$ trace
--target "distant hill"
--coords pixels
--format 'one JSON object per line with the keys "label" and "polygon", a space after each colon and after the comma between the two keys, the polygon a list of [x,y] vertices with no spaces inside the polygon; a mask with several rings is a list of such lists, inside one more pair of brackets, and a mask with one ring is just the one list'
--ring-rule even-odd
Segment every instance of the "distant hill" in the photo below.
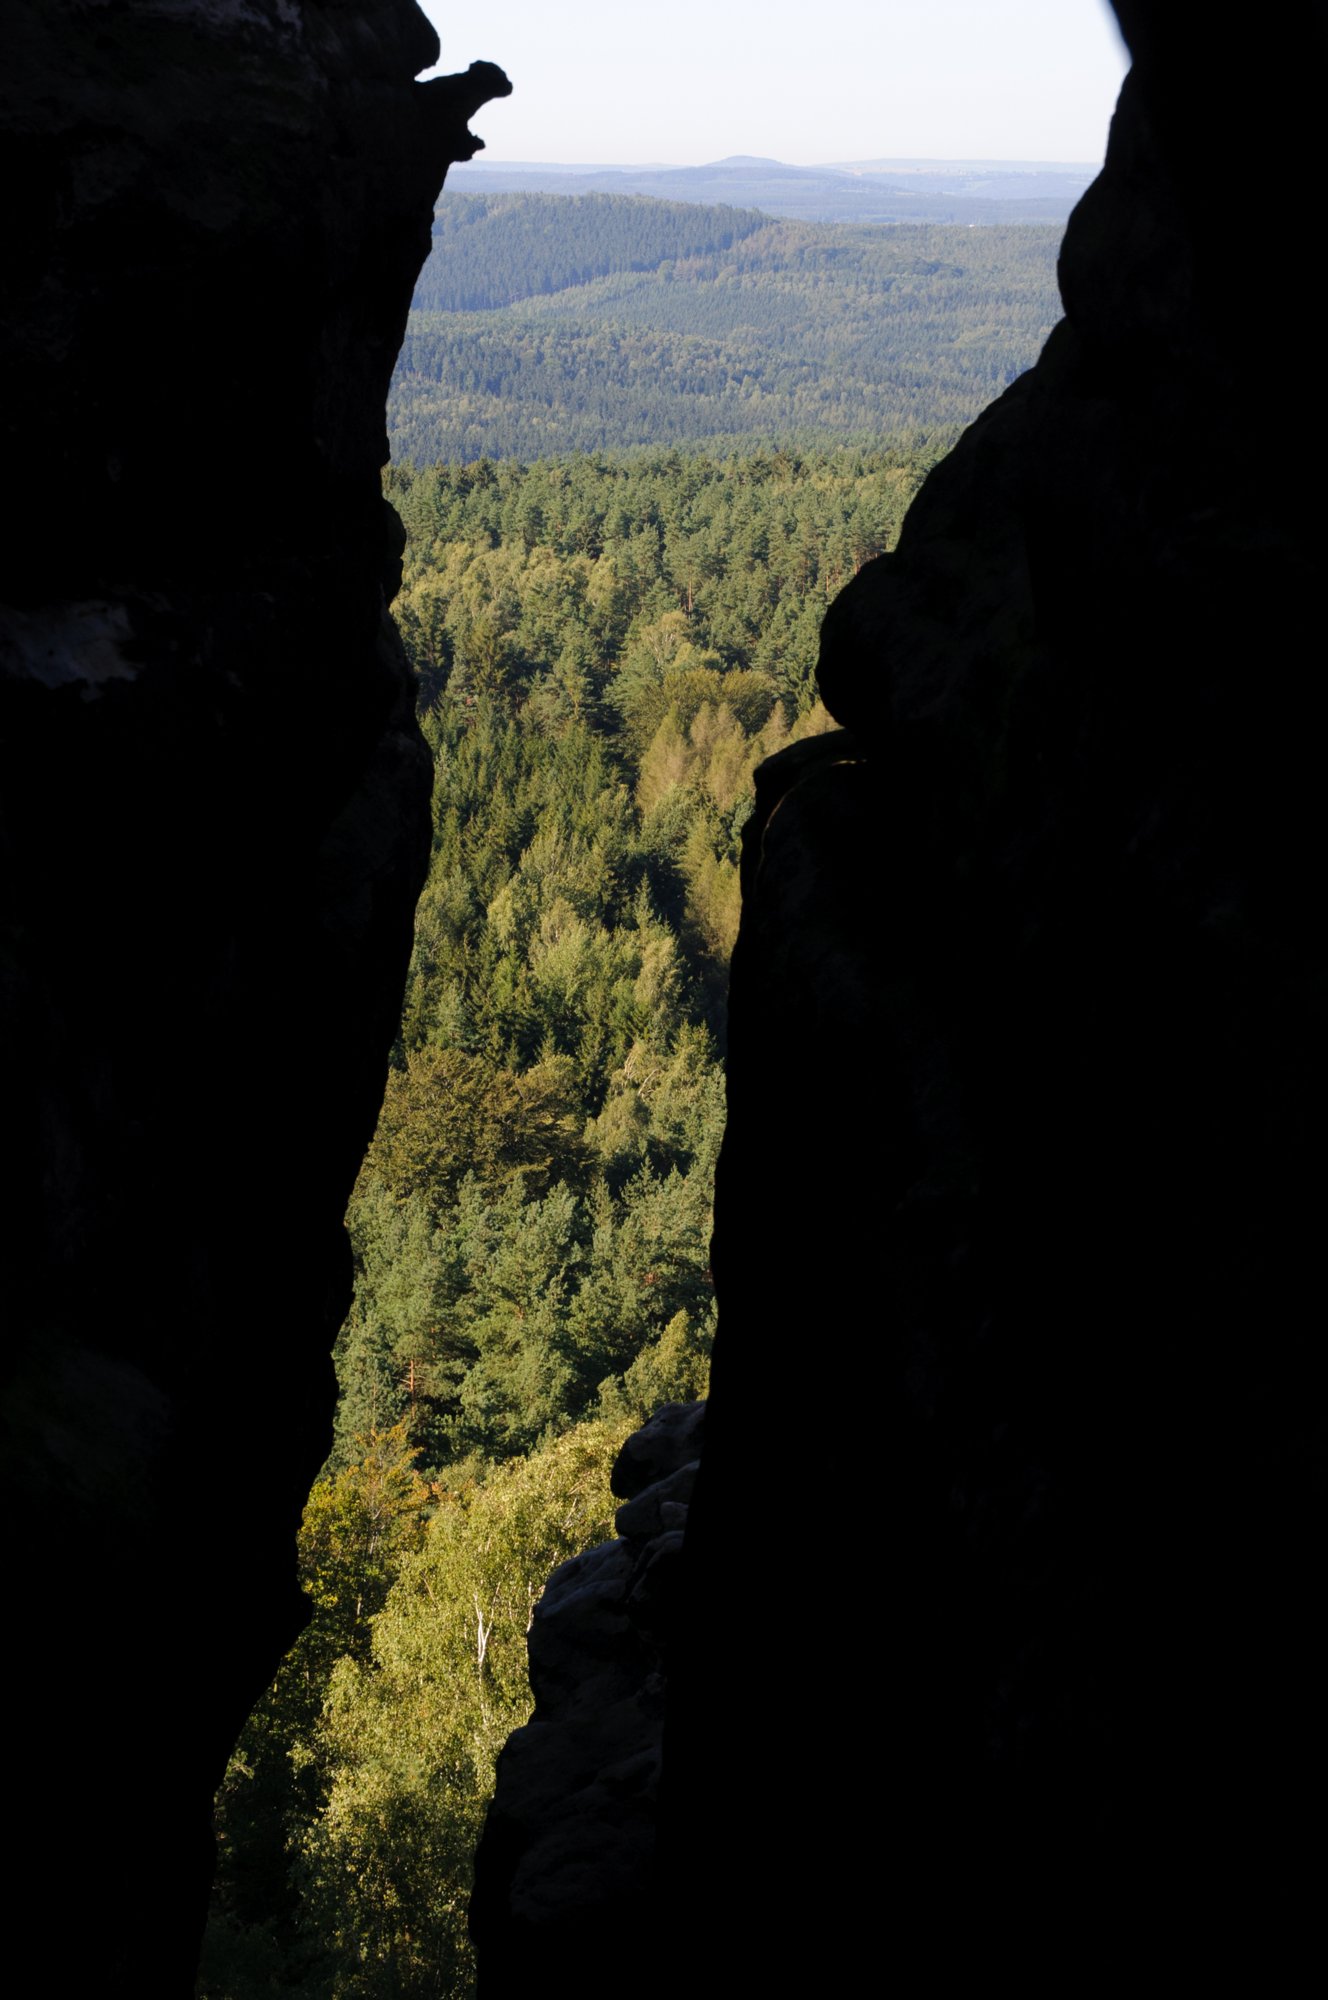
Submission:
{"label": "distant hill", "polygon": [[515,194],[456,196],[449,191],[438,203],[433,228],[434,248],[420,275],[412,305],[418,311],[480,311],[584,285],[615,273],[654,271],[666,261],[724,253],[737,242],[768,226],[769,218],[760,212],[591,194],[578,198]]}
{"label": "distant hill", "polygon": [[727,203],[760,209],[774,216],[811,221],[884,223],[905,221],[966,224],[1062,223],[1098,169],[1090,164],[1024,162],[883,160],[804,167],[751,156],[740,155],[696,167],[624,166],[577,166],[479,160],[452,168],[448,189],[457,192],[522,192],[575,195],[595,192],[647,196],[674,202]]}
{"label": "distant hill", "polygon": [[434,252],[423,268],[389,403],[389,428],[396,458],[466,460],[718,440],[857,441],[918,435],[967,422],[1034,359],[1060,312],[1054,266],[1061,232],[1055,227],[837,226],[771,219],[750,210],[598,195],[448,195],[438,203]]}

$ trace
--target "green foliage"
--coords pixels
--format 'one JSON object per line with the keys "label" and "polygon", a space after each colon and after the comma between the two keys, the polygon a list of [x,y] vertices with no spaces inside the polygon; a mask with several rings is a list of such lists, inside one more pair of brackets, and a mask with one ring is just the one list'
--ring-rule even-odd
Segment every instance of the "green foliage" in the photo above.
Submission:
{"label": "green foliage", "polygon": [[421,273],[414,300],[417,309],[429,311],[482,310],[564,290],[613,273],[655,270],[667,261],[721,253],[767,225],[768,218],[758,211],[592,194],[581,199],[536,195],[444,195],[438,203],[433,228],[433,252]]}
{"label": "green foliage", "polygon": [[[359,1440],[356,1461],[314,1487],[300,1536],[301,1576],[314,1604],[314,1619],[246,1728],[218,1802],[221,1867],[198,1990],[199,2000],[245,2000],[294,1991],[313,2000],[407,2000],[408,1995],[469,1994],[474,1970],[465,1924],[473,1851],[492,1787],[496,1752],[530,1712],[524,1642],[534,1607],[553,1569],[612,1534],[611,1464],[637,1414],[630,1394],[615,1408],[506,1466],[461,1466],[431,1487],[419,1478],[401,1426]],[[698,1380],[694,1350],[659,1381]],[[688,1335],[674,1326],[665,1345],[681,1354]]]}
{"label": "green foliage", "polygon": [[382,1608],[402,1561],[421,1545],[432,1492],[415,1470],[415,1454],[401,1425],[354,1439],[352,1459],[338,1473],[319,1479],[309,1497],[298,1540],[301,1582],[311,1602],[311,1619],[244,1728],[216,1800],[218,1870],[199,1986],[200,2000],[250,2000],[273,1991],[321,1992],[322,1945],[301,1920],[298,1890],[289,1868],[302,1831],[320,1810],[325,1789],[322,1772],[309,1749],[336,1662],[366,1657],[372,1620]]}
{"label": "green foliage", "polygon": [[492,1459],[526,1451],[548,1432],[592,1409],[605,1381],[629,1368],[640,1351],[658,1341],[677,1312],[686,1314],[698,1352],[707,1352],[713,1324],[713,1294],[708,1262],[712,1170],[723,1107],[718,1071],[706,1040],[693,1036],[657,1058],[643,1045],[616,1076],[601,1115],[587,1122],[587,1152],[598,1157],[599,1175],[583,1194],[562,1180],[537,1199],[525,1194],[519,1177],[494,1194],[466,1174],[454,1199],[436,1213],[425,1211],[420,1195],[397,1207],[382,1183],[367,1179],[350,1217],[359,1266],[356,1310],[338,1352],[343,1373],[372,1370],[366,1346],[387,1357],[377,1391],[384,1407],[402,1408],[412,1434],[435,1463],[443,1466],[477,1451]]}
{"label": "green foliage", "polygon": [[[719,461],[683,457],[398,469],[388,483],[411,532],[400,608],[403,633],[431,699],[423,721],[436,758],[433,862],[420,903],[397,1062],[348,1218],[358,1270],[354,1307],[337,1351],[343,1389],[340,1435],[403,1420],[430,1465],[514,1456],[598,1409],[640,1407],[653,1382],[699,1380],[714,1327],[709,1255],[711,1178],[723,1117],[724,980],[739,915],[738,843],[758,762],[829,720],[810,686],[815,633],[826,601],[855,565],[888,544],[922,469],[898,451],[763,454]],[[471,635],[481,625],[504,663],[502,687],[477,685]]]}
{"label": "green foliage", "polygon": [[627,1425],[581,1425],[534,1455],[442,1496],[422,1550],[406,1560],[374,1629],[370,1659],[344,1659],[333,1675],[317,1738],[317,1755],[326,1777],[326,1804],[305,1835],[302,1871],[307,1924],[332,1946],[336,1967],[328,1990],[334,2000],[468,1993],[474,1968],[465,1924],[472,1862],[499,1748],[530,1713],[525,1634],[546,1579],[562,1562],[611,1535],[613,1510],[607,1474]]}
{"label": "green foliage", "polygon": [[409,1445],[405,1426],[399,1423],[382,1432],[375,1430],[354,1440],[358,1451],[352,1462],[316,1483],[306,1505],[297,1544],[302,1585],[314,1609],[311,1622],[299,1646],[302,1666],[317,1680],[325,1663],[344,1656],[360,1657],[366,1649],[370,1622],[381,1608],[403,1558],[419,1545],[431,1491],[416,1469],[417,1451]]}
{"label": "green foliage", "polygon": [[389,428],[397,457],[474,459],[688,442],[875,438],[963,425],[1032,362],[1061,312],[1054,267],[1062,229],[1058,226],[838,225],[776,220],[748,211],[604,195],[451,195],[439,206],[435,254],[422,274],[389,405]]}
{"label": "green foliage", "polygon": [[643,1347],[621,1377],[607,1379],[601,1390],[601,1407],[608,1422],[626,1422],[628,1429],[638,1428],[667,1402],[690,1402],[704,1398],[708,1394],[710,1342],[704,1336],[698,1337],[694,1323],[685,1311],[675,1314],[656,1343]]}
{"label": "green foliage", "polygon": [[499,1192],[515,1183],[530,1199],[540,1197],[555,1179],[580,1180],[585,1167],[574,1065],[568,1056],[550,1055],[519,1076],[490,1066],[481,1058],[453,1048],[426,1045],[408,1050],[404,1068],[390,1075],[379,1123],[365,1162],[365,1175],[382,1183],[399,1202],[419,1194],[436,1210],[455,1197],[463,1174],[471,1173],[484,1189]]}
{"label": "green foliage", "polygon": [[221,1866],[200,1994],[211,2000],[296,1992],[311,2000],[467,1992],[471,1974],[463,1920],[471,1857],[499,1744],[527,1712],[523,1638],[535,1596],[558,1561],[610,1533],[609,1466],[621,1437],[662,1403],[704,1394],[716,1318],[709,1257],[713,1176],[724,1121],[724,982],[738,916],[737,848],[758,762],[828,721],[811,676],[824,605],[860,563],[890,544],[926,463],[901,449],[832,450],[708,458],[678,454],[395,469],[387,485],[410,530],[398,619],[421,683],[423,727],[435,759],[433,850],[383,1111],[348,1211],[357,1285],[336,1355],[342,1390],[335,1452],[308,1503],[298,1549],[313,1619],[246,1727],[217,1803]]}
{"label": "green foliage", "polygon": [[[579,756],[588,758],[584,798],[558,801],[584,828],[600,820],[606,843],[620,838],[621,821],[598,796],[640,755],[670,705],[686,723],[704,701],[727,703],[751,734],[779,699],[791,716],[812,707],[820,624],[829,602],[867,560],[889,547],[937,450],[879,445],[870,450],[829,447],[708,456],[675,452],[392,468],[385,486],[409,533],[404,584],[393,610],[430,703],[444,687],[472,708],[488,694],[496,715],[524,708],[549,731],[575,720],[590,733],[561,750],[561,769],[539,776],[553,754],[526,732],[519,743],[482,733],[466,744],[447,721],[449,756],[472,760],[463,782],[491,776],[516,792],[493,833],[508,836],[490,871],[514,860],[550,790],[567,793],[565,767]],[[477,686],[470,635],[478,624],[491,634],[504,660],[498,688]],[[455,908],[494,890],[462,869],[449,888]],[[459,842],[452,868],[471,857]]]}

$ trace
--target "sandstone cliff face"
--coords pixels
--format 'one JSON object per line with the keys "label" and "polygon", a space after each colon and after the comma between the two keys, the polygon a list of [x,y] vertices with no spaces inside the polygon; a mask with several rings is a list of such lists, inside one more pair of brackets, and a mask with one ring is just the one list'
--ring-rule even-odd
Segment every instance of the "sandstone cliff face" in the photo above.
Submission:
{"label": "sandstone cliff face", "polygon": [[[862,572],[825,621],[821,687],[845,734],[772,760],[745,833],[743,922],[732,975],[730,1117],[715,1205],[720,1334],[670,1653],[657,1940],[684,1924],[660,1990],[854,1991],[867,1951],[930,1991],[999,1968],[1042,1991],[1076,1991],[1169,1964],[1200,1978],[1312,1944],[1314,1855],[1301,1803],[1325,1781],[1325,1652],[1316,1581],[1325,1526],[1325,1361],[1318,1306],[1324,1124],[1323,691],[1315,641],[1324,537],[1321,415],[1287,385],[1296,334],[1269,297],[1306,235],[1313,96],[1325,55],[1320,13],[1289,0],[1222,43],[1190,8],[1121,6],[1134,57],[1102,174],[1071,219],[1060,266],[1066,315],[1037,365],[976,423],[916,499],[897,550]],[[1275,211],[1215,168],[1234,133],[1287,164]],[[549,1928],[550,1962],[574,1927],[567,1895]],[[500,1885],[480,1877],[488,1930]],[[777,1092],[796,1054],[804,1080]]]}
{"label": "sandstone cliff face", "polygon": [[4,1515],[10,1539],[11,1823],[22,1839],[20,1920],[70,1991],[185,1992],[210,1876],[209,1800],[240,1722],[302,1620],[292,1530],[330,1434],[332,1344],[350,1276],[340,1216],[381,1095],[428,838],[428,764],[387,602],[396,583],[400,530],[379,496],[385,393],[445,167],[475,150],[465,119],[507,83],[492,66],[417,85],[437,41],[411,0],[145,0],[134,6],[28,0],[7,10],[0,89],[10,219],[0,373],[11,517],[0,553],[0,835],[5,861],[0,937],[7,1159]]}

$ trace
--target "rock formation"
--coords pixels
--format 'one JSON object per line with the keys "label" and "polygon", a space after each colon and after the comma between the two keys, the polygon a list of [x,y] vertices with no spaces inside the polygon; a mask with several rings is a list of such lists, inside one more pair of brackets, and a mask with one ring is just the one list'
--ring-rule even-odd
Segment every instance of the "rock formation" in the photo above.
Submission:
{"label": "rock formation", "polygon": [[[1320,12],[1290,0],[1224,37],[1196,9],[1132,0],[1118,9],[1134,55],[1102,174],[1072,216],[1060,262],[1065,315],[1037,365],[974,424],[916,499],[896,551],[863,569],[825,621],[821,687],[845,733],[772,760],[745,833],[743,923],[733,969],[729,1126],[717,1187],[715,1265],[722,1320],[673,1628],[662,1793],[662,1891],[648,1953],[662,1991],[856,1991],[867,1955],[920,1991],[992,1973],[1063,1993],[1177,1967],[1196,1981],[1312,1947],[1318,1846],[1303,1807],[1325,1782],[1325,1647],[1317,1584],[1325,1527],[1325,1371],[1319,1284],[1325,1084],[1321,921],[1323,686],[1316,645],[1324,540],[1322,417],[1302,387],[1297,325],[1275,302],[1304,260],[1324,37]],[[1281,163],[1274,192],[1221,170],[1236,136],[1249,157]],[[575,1926],[565,1880],[544,1963],[552,1984]],[[481,1873],[480,1943],[499,1929],[497,1869]]]}
{"label": "rock formation", "polygon": [[429,761],[415,730],[410,679],[385,608],[397,580],[401,531],[380,496],[386,390],[446,165],[475,151],[465,120],[508,84],[492,65],[418,84],[438,42],[412,0],[21,0],[6,10],[1,88],[10,207],[0,365],[12,510],[0,554],[0,731],[6,1204],[4,1410],[10,1720],[7,1791],[19,1943],[48,1957],[52,1985],[103,1994],[186,1993],[210,1875],[209,1803],[240,1723],[306,1615],[294,1576],[294,1526],[331,1434],[331,1344],[349,1297],[342,1210],[380,1100],[428,840]]}
{"label": "rock formation", "polygon": [[[493,1995],[533,1973],[584,1994],[616,1988],[634,1936],[640,1987],[834,1992],[860,1982],[866,1952],[932,1986],[995,1969],[1064,1992],[1177,1962],[1190,1983],[1307,1946],[1319,1851],[1304,1808],[1324,1783],[1324,1371],[1318,1292],[1325,1098],[1321,922],[1321,429],[1286,295],[1306,262],[1325,48],[1321,9],[1284,0],[1225,37],[1195,5],[1119,0],[1135,57],[1102,175],[1075,212],[1061,260],[1066,317],[1038,365],[975,425],[918,498],[897,551],[863,572],[826,621],[822,686],[844,731],[768,765],[747,836],[716,1248],[722,1324],[699,1474],[668,1422],[645,1433],[618,1544],[563,1573],[536,1626],[537,1719],[505,1758],[475,1919]],[[51,1985],[112,1996],[185,1992],[208,1879],[207,1804],[240,1721],[300,1622],[292,1530],[329,1433],[332,1340],[348,1295],[341,1210],[379,1100],[427,837],[427,768],[388,619],[400,542],[379,496],[383,402],[439,182],[500,71],[416,84],[437,43],[410,0],[19,0],[7,10],[1,92],[11,206],[0,380],[14,506],[0,556],[0,935],[7,1157],[4,1396],[13,1937],[47,1955]],[[669,1696],[653,1881],[649,1813],[663,1669]],[[1275,193],[1223,168],[1235,145],[1281,169]]]}
{"label": "rock formation", "polygon": [[615,1516],[618,1538],[566,1563],[551,1576],[534,1614],[528,1644],[535,1713],[503,1751],[501,1795],[488,1816],[478,1865],[473,1927],[488,1989],[496,1993],[522,1992],[561,1962],[594,1992],[614,1986],[653,1930],[653,1870],[664,1701],[682,1545],[704,1432],[706,1404],[666,1404],[622,1449],[612,1474],[612,1490],[626,1501]]}

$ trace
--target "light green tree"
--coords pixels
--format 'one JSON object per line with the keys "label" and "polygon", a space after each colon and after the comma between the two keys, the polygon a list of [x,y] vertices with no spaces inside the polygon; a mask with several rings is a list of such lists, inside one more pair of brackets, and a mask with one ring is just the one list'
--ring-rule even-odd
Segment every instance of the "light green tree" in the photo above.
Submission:
{"label": "light green tree", "polygon": [[491,1471],[483,1482],[442,1494],[422,1551],[407,1560],[374,1626],[370,1658],[345,1658],[334,1673],[314,1745],[326,1784],[326,1804],[306,1834],[302,1875],[309,1920],[333,1946],[337,1965],[330,1990],[336,2000],[406,2000],[443,1993],[457,2000],[471,1989],[472,1967],[466,1920],[473,1854],[492,1787],[496,1752],[530,1712],[525,1640],[535,1605],[551,1572],[570,1557],[611,1536],[614,1506],[607,1479],[627,1422],[579,1425],[526,1459]]}

